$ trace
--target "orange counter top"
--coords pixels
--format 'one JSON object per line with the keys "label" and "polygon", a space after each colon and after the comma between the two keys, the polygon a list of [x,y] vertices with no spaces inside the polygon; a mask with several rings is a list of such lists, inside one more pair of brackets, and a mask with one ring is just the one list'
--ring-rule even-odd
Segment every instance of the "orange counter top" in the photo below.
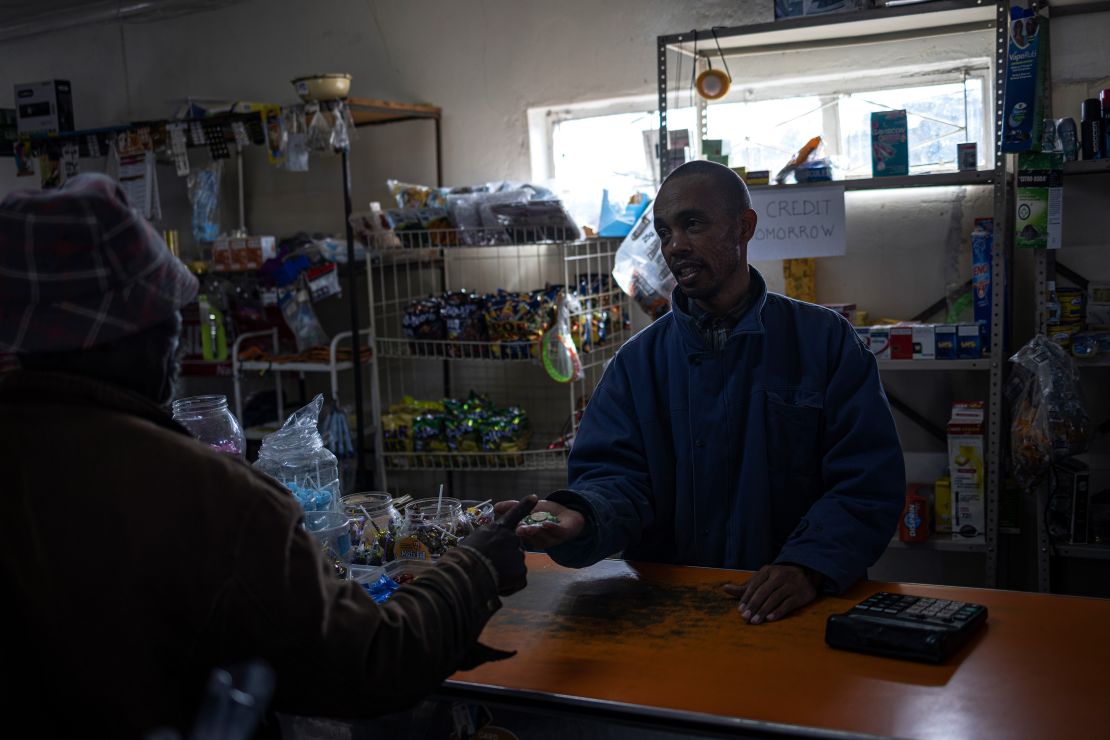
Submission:
{"label": "orange counter top", "polygon": [[[916,738],[983,738],[1110,737],[1110,601],[1005,591],[870,582],[858,584],[841,597],[824,597],[782,622],[747,625],[721,586],[746,579],[744,572],[609,561],[581,570],[562,569],[544,555],[528,554],[529,588],[511,597],[482,633],[485,644],[519,651],[517,657],[456,674],[444,687],[473,697],[510,698],[533,707],[550,702],[551,708],[602,707],[649,719],[652,712],[692,720],[723,729],[818,730]],[[824,644],[825,619],[880,590],[980,603],[990,610],[986,628],[945,665],[929,665],[835,650]]]}

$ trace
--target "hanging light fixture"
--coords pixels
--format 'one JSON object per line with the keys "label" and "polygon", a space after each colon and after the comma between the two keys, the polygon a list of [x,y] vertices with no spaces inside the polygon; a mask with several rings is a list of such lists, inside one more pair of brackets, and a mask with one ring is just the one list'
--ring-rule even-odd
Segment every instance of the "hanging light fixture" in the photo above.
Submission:
{"label": "hanging light fixture", "polygon": [[[729,92],[732,81],[731,74],[717,38],[716,28],[712,28],[712,33],[717,49],[720,60],[725,70],[713,69],[711,56],[706,56],[708,67],[696,77],[695,88],[702,98],[712,101],[722,98]],[[695,35],[695,64],[696,62],[696,33]]]}

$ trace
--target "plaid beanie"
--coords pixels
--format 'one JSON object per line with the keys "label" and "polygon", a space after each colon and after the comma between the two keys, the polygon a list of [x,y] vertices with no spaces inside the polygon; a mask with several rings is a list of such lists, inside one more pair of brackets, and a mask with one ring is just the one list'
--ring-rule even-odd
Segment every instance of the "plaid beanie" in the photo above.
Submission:
{"label": "plaid beanie", "polygon": [[196,298],[199,282],[171,252],[149,222],[133,211],[119,184],[101,174],[82,174],[68,180],[60,189],[41,191],[27,190],[11,192],[0,203],[0,352],[31,353],[82,349],[116,340],[169,319],[173,313]]}

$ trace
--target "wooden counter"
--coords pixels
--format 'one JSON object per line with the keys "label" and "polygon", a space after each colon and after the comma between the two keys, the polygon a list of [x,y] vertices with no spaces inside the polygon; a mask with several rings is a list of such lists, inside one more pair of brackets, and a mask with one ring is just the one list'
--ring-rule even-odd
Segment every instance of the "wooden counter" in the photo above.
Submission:
{"label": "wooden counter", "polygon": [[[486,645],[519,651],[517,657],[456,674],[444,687],[446,692],[474,699],[515,702],[537,709],[581,711],[697,726],[754,734],[821,734],[825,731],[922,738],[1110,737],[1110,601],[991,590],[862,582],[841,598],[825,597],[782,622],[748,626],[736,613],[736,601],[723,594],[722,584],[744,580],[747,574],[732,571],[607,561],[579,571],[560,568],[544,555],[528,554],[529,588],[509,598],[481,636]],[[934,666],[834,650],[824,644],[825,618],[880,590],[976,602],[989,607],[988,627],[947,664]]]}

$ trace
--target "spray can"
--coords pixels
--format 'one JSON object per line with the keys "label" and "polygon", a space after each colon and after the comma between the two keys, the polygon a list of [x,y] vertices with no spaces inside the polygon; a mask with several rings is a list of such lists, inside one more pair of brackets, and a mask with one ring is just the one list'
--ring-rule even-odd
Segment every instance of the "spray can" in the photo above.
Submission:
{"label": "spray can", "polygon": [[920,493],[920,487],[916,485],[910,485],[907,491],[902,515],[899,521],[899,539],[905,542],[924,542],[928,540],[930,531],[928,499]]}

